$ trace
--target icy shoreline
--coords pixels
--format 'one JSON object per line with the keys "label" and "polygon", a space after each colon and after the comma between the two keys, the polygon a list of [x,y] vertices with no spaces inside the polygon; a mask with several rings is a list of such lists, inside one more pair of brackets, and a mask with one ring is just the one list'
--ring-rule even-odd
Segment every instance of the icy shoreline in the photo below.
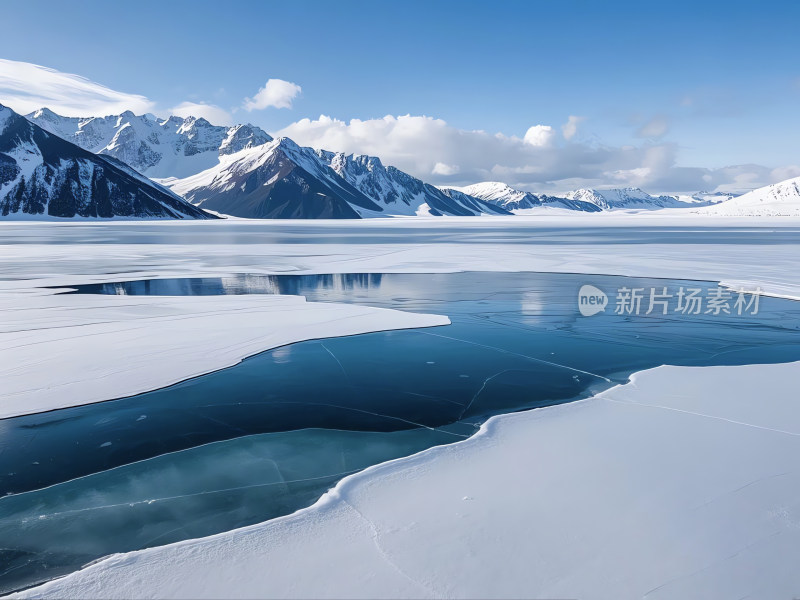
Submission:
{"label": "icy shoreline", "polygon": [[795,492],[800,481],[800,415],[788,390],[800,372],[800,363],[735,367],[661,367],[636,374],[629,384],[614,387],[588,400],[491,418],[471,439],[375,466],[343,480],[312,507],[272,521],[215,536],[107,558],[83,570],[19,594],[14,597],[202,598],[229,597],[579,597],[591,598],[676,597],[790,597],[800,585],[795,568],[800,531],[796,525],[800,507]]}

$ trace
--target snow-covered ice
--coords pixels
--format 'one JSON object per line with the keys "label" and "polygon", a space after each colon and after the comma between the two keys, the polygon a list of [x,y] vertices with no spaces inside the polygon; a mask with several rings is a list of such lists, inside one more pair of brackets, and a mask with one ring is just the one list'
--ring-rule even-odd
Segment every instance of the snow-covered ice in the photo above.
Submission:
{"label": "snow-covered ice", "polygon": [[[477,438],[378,466],[347,479],[310,509],[274,521],[217,536],[109,558],[72,575],[20,594],[26,597],[194,597],[425,596],[662,597],[791,597],[800,587],[794,568],[800,558],[800,506],[797,499],[800,423],[794,395],[800,363],[736,367],[662,367],[636,375],[633,382],[589,400],[491,419]],[[359,222],[53,223],[0,223],[0,302],[4,323],[27,323],[8,339],[42,339],[43,347],[58,348],[49,361],[29,350],[2,357],[8,375],[21,363],[16,389],[36,389],[35,378],[52,371],[69,382],[57,364],[73,344],[62,341],[74,324],[101,335],[94,357],[130,348],[139,371],[159,372],[165,356],[180,355],[189,375],[216,369],[267,347],[287,332],[253,332],[253,316],[299,319],[307,336],[335,335],[330,317],[350,315],[353,327],[420,326],[438,318],[331,304],[312,304],[293,297],[81,297],[55,294],[44,286],[163,277],[219,276],[234,273],[447,272],[471,270],[576,272],[640,276],[703,279],[800,299],[799,220],[790,218],[746,220],[694,216],[604,215],[597,217],[426,219]],[[102,388],[117,377],[109,367],[79,386]],[[160,341],[157,354],[149,353],[154,335]],[[184,311],[198,327],[179,322]],[[140,389],[169,382],[143,381]],[[81,391],[69,403],[87,402]],[[132,380],[130,370],[116,381]],[[184,335],[203,336],[196,344]]]}
{"label": "snow-covered ice", "polygon": [[381,330],[449,324],[447,317],[332,303],[308,303],[298,296],[146,297],[90,295],[22,295],[7,293],[0,295],[0,366],[3,393],[0,402],[0,418],[119,398],[162,387],[195,376],[232,365],[260,351],[307,339],[357,334]]}
{"label": "snow-covered ice", "polygon": [[592,399],[490,419],[475,438],[373,467],[346,479],[311,508],[259,525],[202,539],[108,558],[81,571],[17,595],[21,597],[137,598],[142,597],[479,597],[682,598],[792,598],[800,588],[796,566],[800,556],[800,499],[800,417],[794,394],[800,363],[735,367],[661,367],[637,374],[631,383],[611,389]]}

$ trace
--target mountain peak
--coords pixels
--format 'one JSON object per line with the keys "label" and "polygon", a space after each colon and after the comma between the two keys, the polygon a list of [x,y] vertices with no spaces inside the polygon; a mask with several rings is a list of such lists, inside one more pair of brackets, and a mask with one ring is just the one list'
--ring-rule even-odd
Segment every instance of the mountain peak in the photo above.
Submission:
{"label": "mountain peak", "polygon": [[55,113],[51,110],[45,107],[42,107],[29,115],[35,118],[39,118],[51,120],[59,119],[60,117]]}
{"label": "mountain peak", "polygon": [[278,146],[283,147],[287,147],[295,149],[300,149],[299,145],[290,138],[285,136],[281,136],[274,139],[278,144]]}
{"label": "mountain peak", "polygon": [[248,124],[239,124],[228,129],[226,138],[221,143],[219,150],[220,155],[226,155],[235,153],[247,148],[256,147],[272,141],[272,137],[258,127]]}
{"label": "mountain peak", "polygon": [[0,105],[0,136],[5,129],[7,123],[15,117],[20,116],[11,109],[1,104]]}

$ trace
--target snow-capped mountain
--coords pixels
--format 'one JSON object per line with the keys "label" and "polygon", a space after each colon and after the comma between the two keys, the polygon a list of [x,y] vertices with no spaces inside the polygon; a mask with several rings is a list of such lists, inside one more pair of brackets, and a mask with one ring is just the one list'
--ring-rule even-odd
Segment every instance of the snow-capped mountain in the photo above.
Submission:
{"label": "snow-capped mountain", "polygon": [[279,138],[261,146],[222,156],[216,166],[184,179],[163,180],[165,185],[194,204],[225,214],[250,218],[358,218],[365,213],[379,213],[381,208],[319,160],[313,150],[298,146],[288,138]]}
{"label": "snow-capped mountain", "polygon": [[540,208],[555,208],[589,212],[598,212],[602,209],[594,203],[584,201],[580,199],[571,199],[545,195],[537,195],[530,192],[515,189],[502,182],[482,182],[475,184],[453,189],[503,208],[509,211],[515,211]]}
{"label": "snow-capped mountain", "polygon": [[711,205],[727,201],[739,196],[739,194],[728,192],[713,192],[702,191],[689,195],[684,195],[680,194],[676,195],[678,200],[688,205],[694,205],[695,207]]}
{"label": "snow-capped mountain", "polygon": [[381,207],[384,214],[393,215],[473,216],[477,214],[511,214],[506,210],[462,193],[449,194],[406,173],[392,166],[385,167],[379,158],[365,155],[335,153],[322,150],[315,152],[319,159],[332,168],[336,173],[358,189]]}
{"label": "snow-capped mountain", "polygon": [[186,177],[216,165],[220,157],[269,142],[273,139],[260,128],[250,125],[237,125],[232,127],[216,126],[201,118],[172,116],[166,119],[159,119],[152,115],[136,115],[129,111],[113,116],[81,118],[63,117],[45,108],[29,114],[27,118],[44,129],[91,152],[115,157],[151,178]]}
{"label": "snow-capped mountain", "polygon": [[46,215],[58,217],[103,217],[213,218],[212,216],[186,202],[171,192],[155,184],[115,158],[96,155],[50,133],[6,107],[0,105],[0,216],[14,214]]}
{"label": "snow-capped mountain", "polygon": [[503,214],[507,212],[470,197],[451,197],[436,188],[392,167],[386,167],[375,157],[346,155],[301,147],[288,138],[280,138],[266,144],[221,157],[217,165],[195,175],[181,179],[166,179],[161,181],[176,193],[199,206],[229,215],[252,218],[356,218],[421,214],[473,216],[484,213]]}
{"label": "snow-capped mountain", "polygon": [[566,198],[568,199],[592,203],[604,210],[627,209],[643,209],[650,210],[654,209],[686,207],[686,203],[680,201],[677,197],[664,195],[654,196],[638,188],[619,188],[606,190],[588,189],[581,189],[567,193]]}
{"label": "snow-capped mountain", "polygon": [[498,206],[462,192],[462,191],[450,188],[443,188],[438,190],[449,198],[459,203],[466,208],[479,212],[488,214],[513,215],[514,213],[501,206]]}
{"label": "snow-capped mountain", "polygon": [[775,184],[763,187],[714,205],[698,209],[696,212],[700,214],[728,216],[800,216],[800,176]]}

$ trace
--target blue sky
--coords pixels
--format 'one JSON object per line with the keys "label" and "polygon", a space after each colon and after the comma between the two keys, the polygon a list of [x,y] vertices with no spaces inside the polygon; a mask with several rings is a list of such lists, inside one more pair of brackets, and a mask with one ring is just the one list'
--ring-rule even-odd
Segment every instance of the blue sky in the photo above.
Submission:
{"label": "blue sky", "polygon": [[[576,135],[557,142],[619,148],[670,146],[672,166],[714,168],[752,163],[771,169],[800,164],[796,140],[800,124],[800,43],[795,28],[800,19],[800,3],[788,2],[309,2],[233,2],[39,3],[5,1],[0,57],[77,74],[115,90],[145,96],[162,111],[186,101],[208,103],[225,110],[233,122],[250,121],[274,133],[285,128],[303,138],[292,123],[325,115],[341,121],[379,119],[387,115],[424,115],[442,120],[453,130],[478,130],[523,139],[530,126],[545,125],[559,133],[571,115],[576,117]],[[271,78],[295,83],[303,89],[289,107],[247,111],[241,105]],[[448,154],[441,163],[462,171],[456,178],[468,176]],[[591,178],[569,177],[560,171],[549,181]],[[528,183],[545,185],[541,173]],[[332,136],[298,141],[332,141]]]}

